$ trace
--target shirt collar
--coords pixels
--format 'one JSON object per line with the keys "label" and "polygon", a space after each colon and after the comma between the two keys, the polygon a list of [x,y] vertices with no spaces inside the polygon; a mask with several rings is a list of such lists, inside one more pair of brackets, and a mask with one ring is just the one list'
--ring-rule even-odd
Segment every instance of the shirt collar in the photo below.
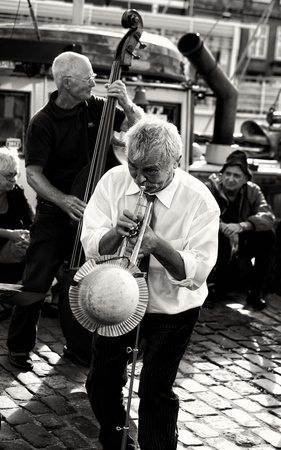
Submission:
{"label": "shirt collar", "polygon": [[[179,178],[178,171],[180,169],[176,169],[174,175],[172,182],[166,187],[162,190],[156,193],[155,192],[156,197],[160,200],[162,204],[168,208],[170,208],[173,198],[178,186],[179,182]],[[130,183],[126,191],[125,195],[131,195],[138,194],[139,192],[139,188],[137,184],[135,183],[133,179],[131,179]]]}
{"label": "shirt collar", "polygon": [[58,91],[54,91],[51,95],[49,104],[54,115],[59,119],[63,119],[67,116],[77,116],[78,112],[86,107],[88,107],[88,103],[86,100],[82,102],[81,102],[75,107],[69,110],[64,110],[56,105],[55,101],[58,95]]}

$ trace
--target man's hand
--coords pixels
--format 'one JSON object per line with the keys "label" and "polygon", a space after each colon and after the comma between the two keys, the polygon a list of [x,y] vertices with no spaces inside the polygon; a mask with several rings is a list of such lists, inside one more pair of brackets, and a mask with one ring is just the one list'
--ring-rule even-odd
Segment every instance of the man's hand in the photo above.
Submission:
{"label": "man's hand", "polygon": [[78,198],[78,197],[71,195],[65,195],[62,200],[61,204],[59,205],[62,210],[66,212],[73,221],[78,222],[82,219],[83,215],[86,205],[86,203]]}
{"label": "man's hand", "polygon": [[21,246],[25,245],[23,244],[25,243],[29,244],[29,230],[23,229],[18,229],[12,230],[8,229],[7,228],[5,237],[6,237],[10,240],[15,244]]}
{"label": "man's hand", "polygon": [[105,86],[106,90],[107,88],[107,93],[108,97],[115,97],[118,99],[118,103],[123,107],[126,106],[129,101],[129,99],[126,88],[125,84],[120,80],[116,80],[111,84],[107,83]]}
{"label": "man's hand", "polygon": [[122,216],[121,215],[117,221],[117,224],[115,230],[116,234],[122,237],[122,238],[126,237],[129,238],[133,235],[137,234],[138,228],[139,230],[139,225],[142,220],[143,216],[140,214],[136,215],[130,211],[126,209],[125,211],[124,209]]}
{"label": "man's hand", "polygon": [[239,224],[237,223],[229,223],[227,224],[223,222],[221,222],[220,225],[220,230],[226,237],[230,238],[234,236],[236,234],[241,233],[241,228]]}

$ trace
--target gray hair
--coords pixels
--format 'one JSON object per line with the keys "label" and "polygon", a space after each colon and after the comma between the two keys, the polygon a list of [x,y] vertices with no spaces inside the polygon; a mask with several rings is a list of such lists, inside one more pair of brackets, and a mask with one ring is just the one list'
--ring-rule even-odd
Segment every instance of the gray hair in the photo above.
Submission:
{"label": "gray hair", "polygon": [[0,170],[3,171],[7,171],[11,172],[16,170],[19,171],[20,161],[16,150],[11,150],[6,147],[0,147]]}
{"label": "gray hair", "polygon": [[64,52],[57,56],[54,60],[52,66],[52,74],[57,87],[58,89],[61,85],[63,78],[71,74],[75,74],[80,65],[82,61],[87,63],[91,65],[89,58],[84,55],[75,52],[67,51],[69,52]]}
{"label": "gray hair", "polygon": [[161,156],[167,162],[173,159],[177,162],[182,155],[182,140],[177,128],[174,124],[168,122],[152,114],[151,115],[147,114],[146,116],[131,127],[126,134],[126,140],[127,152],[132,160],[139,159],[144,161],[153,153],[159,153]]}

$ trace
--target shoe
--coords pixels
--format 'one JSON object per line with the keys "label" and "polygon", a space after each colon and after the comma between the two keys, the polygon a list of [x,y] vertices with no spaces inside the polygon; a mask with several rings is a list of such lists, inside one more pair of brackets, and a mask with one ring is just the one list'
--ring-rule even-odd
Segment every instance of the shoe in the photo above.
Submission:
{"label": "shoe", "polygon": [[9,351],[8,356],[9,361],[11,365],[15,367],[24,371],[29,371],[33,369],[33,365],[32,361],[30,357],[30,353],[28,352],[17,352]]}
{"label": "shoe", "polygon": [[77,362],[86,367],[90,367],[90,362],[84,360],[77,354],[68,347],[65,345],[63,348],[63,352],[66,357],[71,360]]}
{"label": "shoe", "polygon": [[251,293],[249,293],[246,299],[246,303],[252,306],[256,310],[261,311],[266,308],[266,301],[261,298],[257,295],[255,295]]}

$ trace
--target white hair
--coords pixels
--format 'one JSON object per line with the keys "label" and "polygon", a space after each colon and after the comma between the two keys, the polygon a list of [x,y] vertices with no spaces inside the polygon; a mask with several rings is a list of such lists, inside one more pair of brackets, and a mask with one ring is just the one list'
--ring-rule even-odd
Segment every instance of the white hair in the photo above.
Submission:
{"label": "white hair", "polygon": [[64,52],[57,56],[54,60],[52,66],[52,74],[57,88],[59,88],[62,82],[63,78],[72,74],[75,74],[81,65],[81,62],[91,65],[89,58],[84,55],[75,52],[67,51],[69,52]]}
{"label": "white hair", "polygon": [[126,134],[126,141],[127,151],[133,159],[137,159],[146,160],[153,153],[159,153],[167,161],[173,159],[177,162],[182,155],[182,148],[183,146],[181,137],[176,126],[175,125],[160,118],[152,114],[147,114],[146,116],[131,127]]}
{"label": "white hair", "polygon": [[19,170],[20,160],[19,158],[16,150],[10,149],[6,147],[0,147],[0,171],[5,171],[10,172],[17,171]]}

